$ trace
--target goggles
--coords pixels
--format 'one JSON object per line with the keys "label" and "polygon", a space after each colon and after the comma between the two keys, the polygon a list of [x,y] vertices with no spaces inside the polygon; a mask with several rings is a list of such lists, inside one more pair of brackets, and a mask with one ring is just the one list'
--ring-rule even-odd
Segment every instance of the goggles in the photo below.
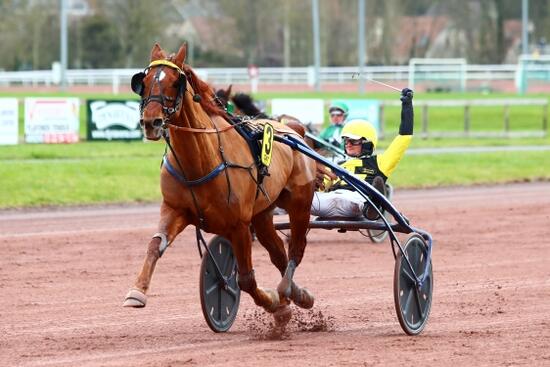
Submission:
{"label": "goggles", "polygon": [[363,139],[358,139],[344,138],[344,144],[349,144],[353,146],[357,146],[362,144],[363,143]]}

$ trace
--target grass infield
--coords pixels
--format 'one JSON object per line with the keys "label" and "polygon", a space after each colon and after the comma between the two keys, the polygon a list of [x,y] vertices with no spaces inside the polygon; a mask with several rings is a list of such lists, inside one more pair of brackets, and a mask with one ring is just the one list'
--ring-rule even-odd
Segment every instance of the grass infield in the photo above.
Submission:
{"label": "grass infield", "polygon": [[[77,144],[65,145],[22,144],[15,146],[0,146],[0,208],[29,207],[52,205],[74,205],[108,203],[153,202],[160,200],[159,181],[159,167],[164,148],[163,143],[121,142],[82,142]],[[448,185],[467,185],[536,180],[550,180],[550,153],[546,151],[523,152],[469,153],[455,154],[406,155],[390,180],[396,188],[425,187]],[[414,139],[411,148],[473,146],[550,145],[550,137],[541,138],[486,138],[482,139],[462,138]],[[463,112],[460,108],[430,109],[430,131],[458,131],[462,128]],[[502,131],[503,112],[501,107],[478,107],[471,110],[472,130],[487,130]],[[511,130],[533,130],[540,129],[543,111],[538,107],[511,107],[510,112]],[[257,99],[286,98],[364,98],[397,99],[397,94],[370,94],[362,96],[355,94],[301,94],[258,94]],[[399,107],[385,110],[387,138],[380,141],[379,147],[384,149],[396,132],[399,120]],[[512,98],[516,95],[493,95],[487,96],[475,94],[436,95],[418,94],[414,99]],[[85,137],[85,107],[81,106],[81,136]],[[76,96],[82,99],[93,98],[114,98],[109,95],[95,95],[84,94]],[[416,122],[415,131],[420,131],[421,112],[417,109],[415,113]],[[44,96],[39,94],[26,95],[20,94],[15,97]],[[20,121],[22,132],[23,114],[21,102]],[[135,98],[129,95],[122,95],[117,98]],[[13,97],[4,92],[0,97]],[[529,95],[529,98],[549,97]],[[61,96],[66,94],[46,95]]]}

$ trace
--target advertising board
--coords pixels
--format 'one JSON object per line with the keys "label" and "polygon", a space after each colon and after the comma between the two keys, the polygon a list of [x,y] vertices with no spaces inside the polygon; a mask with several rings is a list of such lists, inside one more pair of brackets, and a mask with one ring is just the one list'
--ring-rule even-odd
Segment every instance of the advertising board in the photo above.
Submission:
{"label": "advertising board", "polygon": [[87,103],[87,140],[139,140],[143,138],[142,130],[139,125],[140,114],[138,101],[132,100],[127,101],[121,100],[89,100]]}
{"label": "advertising board", "polygon": [[18,100],[15,98],[0,98],[0,145],[14,145],[18,143]]}
{"label": "advertising board", "polygon": [[79,98],[25,98],[25,141],[28,143],[74,143],[79,141]]}

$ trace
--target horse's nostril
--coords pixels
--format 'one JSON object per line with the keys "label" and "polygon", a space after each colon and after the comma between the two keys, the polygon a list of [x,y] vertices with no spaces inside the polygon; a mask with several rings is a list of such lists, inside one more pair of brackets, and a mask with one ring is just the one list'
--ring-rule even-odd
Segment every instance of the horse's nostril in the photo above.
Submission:
{"label": "horse's nostril", "polygon": [[144,126],[144,121],[145,120],[141,119],[139,121],[140,126],[143,128]]}
{"label": "horse's nostril", "polygon": [[163,122],[163,120],[159,118],[158,118],[153,121],[153,127],[157,128],[162,126]]}

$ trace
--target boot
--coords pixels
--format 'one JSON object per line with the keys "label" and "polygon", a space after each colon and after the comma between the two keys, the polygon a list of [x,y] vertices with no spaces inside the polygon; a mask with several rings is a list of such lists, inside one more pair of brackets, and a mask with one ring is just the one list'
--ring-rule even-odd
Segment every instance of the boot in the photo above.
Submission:
{"label": "boot", "polygon": [[[381,176],[376,176],[373,180],[372,185],[373,187],[385,197],[386,197],[386,186],[384,181]],[[366,210],[364,210],[364,214],[367,219],[373,221],[378,219],[379,215],[375,208],[366,202],[365,206]],[[382,207],[378,204],[377,206],[381,213]],[[375,200],[372,201],[376,204]]]}

